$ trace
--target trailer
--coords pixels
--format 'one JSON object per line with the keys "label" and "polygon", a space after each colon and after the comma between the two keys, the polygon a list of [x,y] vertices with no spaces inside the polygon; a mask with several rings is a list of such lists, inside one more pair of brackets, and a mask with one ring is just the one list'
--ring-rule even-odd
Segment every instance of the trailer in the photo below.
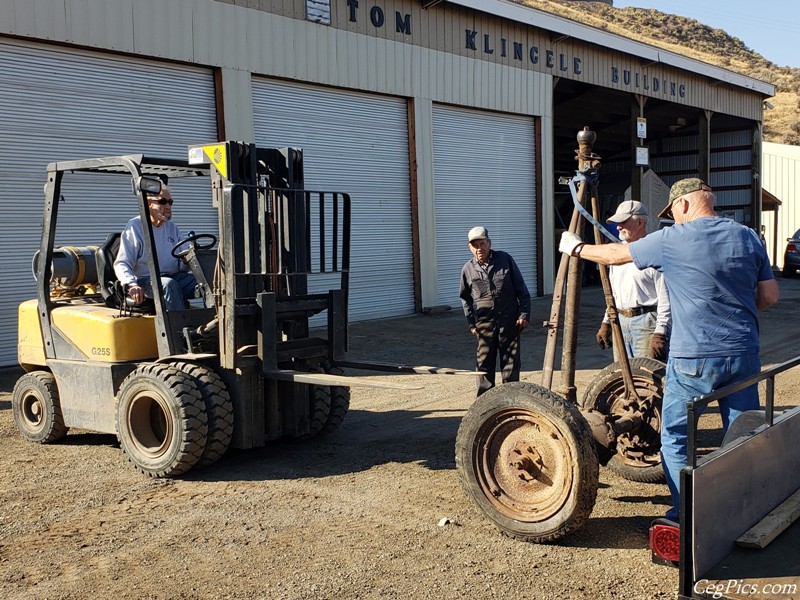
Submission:
{"label": "trailer", "polygon": [[[774,408],[774,382],[777,375],[800,364],[798,356],[748,379],[697,398],[687,404],[688,422],[688,463],[681,473],[681,518],[680,529],[657,523],[651,528],[651,546],[655,562],[677,563],[679,567],[679,599],[722,598],[731,600],[750,599],[800,599],[800,489],[800,451],[796,445],[800,435],[800,405],[776,414]],[[697,428],[700,409],[732,393],[763,381],[767,382],[765,411],[748,411],[733,422],[720,448],[698,457]]]}

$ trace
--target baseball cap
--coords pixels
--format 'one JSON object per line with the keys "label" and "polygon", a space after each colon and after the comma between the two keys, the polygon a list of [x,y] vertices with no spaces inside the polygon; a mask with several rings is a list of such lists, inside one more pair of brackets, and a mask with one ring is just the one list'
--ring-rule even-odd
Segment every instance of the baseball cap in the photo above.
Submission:
{"label": "baseball cap", "polygon": [[471,229],[468,233],[468,243],[478,239],[488,239],[489,237],[488,230],[484,227],[480,226],[476,226]]}
{"label": "baseball cap", "polygon": [[672,211],[672,205],[678,199],[690,193],[701,190],[712,191],[712,187],[699,178],[687,178],[678,181],[672,185],[670,190],[668,204],[659,214],[659,218],[673,218]]}
{"label": "baseball cap", "polygon": [[634,200],[628,200],[621,203],[617,208],[615,213],[607,219],[607,222],[612,223],[621,223],[636,215],[648,216],[648,212],[645,206],[640,201]]}

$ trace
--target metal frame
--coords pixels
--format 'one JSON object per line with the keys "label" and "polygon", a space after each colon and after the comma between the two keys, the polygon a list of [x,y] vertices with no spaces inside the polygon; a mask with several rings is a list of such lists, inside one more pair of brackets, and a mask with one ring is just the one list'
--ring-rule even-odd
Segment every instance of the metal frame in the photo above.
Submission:
{"label": "metal frame", "polygon": [[687,403],[688,426],[687,431],[687,466],[682,469],[680,477],[681,500],[679,586],[679,599],[695,599],[693,594],[694,580],[694,567],[693,552],[694,540],[692,534],[693,530],[692,511],[693,502],[692,487],[694,472],[698,466],[697,449],[697,428],[700,409],[731,394],[766,380],[765,410],[765,426],[770,429],[774,424],[774,384],[775,376],[800,364],[800,355],[738,383],[727,386],[693,399]]}
{"label": "metal frame", "polygon": [[[170,159],[151,158],[138,154],[71,161],[55,162],[48,165],[48,175],[45,191],[46,201],[42,235],[39,253],[45,260],[39,260],[36,274],[38,305],[45,345],[45,353],[48,359],[88,359],[78,352],[52,327],[51,313],[56,303],[50,299],[49,288],[62,180],[65,172],[82,172],[113,173],[130,176],[134,179],[143,176],[166,176],[170,178],[209,175],[209,170],[190,167],[187,163]],[[178,321],[184,326],[187,317],[179,318],[180,310],[169,313],[165,310],[162,287],[159,277],[153,277],[159,357],[177,354],[182,338]],[[160,273],[157,257],[154,251],[155,244],[145,194],[137,189],[136,195],[144,228],[150,273]],[[202,315],[195,315],[198,326]]]}

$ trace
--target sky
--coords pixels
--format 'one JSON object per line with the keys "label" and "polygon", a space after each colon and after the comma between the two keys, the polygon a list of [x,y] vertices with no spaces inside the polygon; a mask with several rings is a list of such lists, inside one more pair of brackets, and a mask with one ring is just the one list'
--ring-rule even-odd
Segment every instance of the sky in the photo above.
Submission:
{"label": "sky", "polygon": [[613,5],[618,8],[633,7],[652,8],[664,13],[675,14],[694,19],[707,25],[725,30],[730,35],[738,38],[748,47],[779,66],[800,67],[800,56],[794,44],[800,37],[800,12],[798,12],[798,0],[636,0],[632,1],[614,0]]}

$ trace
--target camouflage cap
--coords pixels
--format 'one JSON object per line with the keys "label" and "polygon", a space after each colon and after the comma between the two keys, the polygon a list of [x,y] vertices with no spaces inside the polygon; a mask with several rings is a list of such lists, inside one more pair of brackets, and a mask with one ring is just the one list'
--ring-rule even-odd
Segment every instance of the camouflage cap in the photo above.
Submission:
{"label": "camouflage cap", "polygon": [[661,218],[673,218],[672,211],[673,203],[678,199],[693,192],[703,190],[711,192],[712,188],[700,178],[687,178],[678,181],[672,185],[670,190],[668,204],[658,215]]}

